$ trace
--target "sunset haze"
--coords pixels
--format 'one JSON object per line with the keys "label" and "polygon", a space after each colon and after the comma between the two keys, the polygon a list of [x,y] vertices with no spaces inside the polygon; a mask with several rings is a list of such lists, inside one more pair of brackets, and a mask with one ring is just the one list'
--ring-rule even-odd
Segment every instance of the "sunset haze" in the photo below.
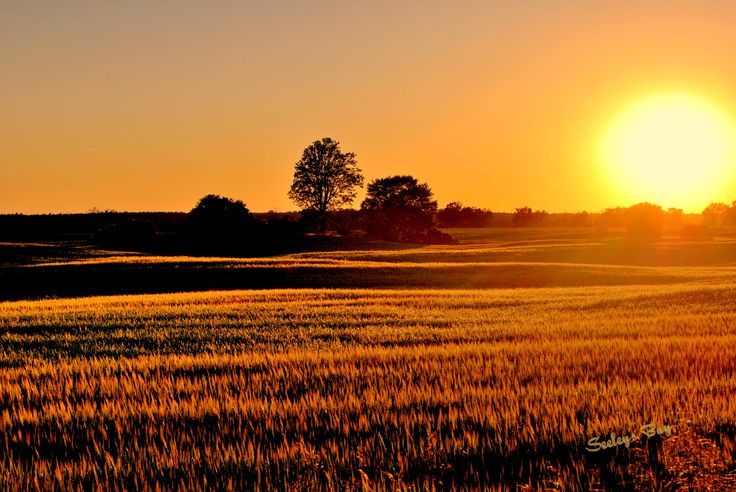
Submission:
{"label": "sunset haze", "polygon": [[0,140],[3,154],[0,169],[0,213],[84,212],[90,209],[189,211],[200,197],[210,192],[242,200],[254,211],[298,209],[287,197],[296,161],[310,142],[326,136],[339,140],[345,151],[354,152],[367,181],[394,174],[410,174],[429,184],[441,206],[452,200],[505,212],[523,205],[551,211],[591,211],[648,200],[698,213],[711,201],[736,201],[736,183],[731,180],[718,189],[685,191],[665,199],[635,185],[636,197],[612,182],[600,159],[601,138],[619,114],[630,105],[657,94],[679,91],[707,100],[732,120],[736,114],[736,29],[736,6],[729,2],[461,2],[224,2],[106,2],[68,1],[3,2],[0,6]]}

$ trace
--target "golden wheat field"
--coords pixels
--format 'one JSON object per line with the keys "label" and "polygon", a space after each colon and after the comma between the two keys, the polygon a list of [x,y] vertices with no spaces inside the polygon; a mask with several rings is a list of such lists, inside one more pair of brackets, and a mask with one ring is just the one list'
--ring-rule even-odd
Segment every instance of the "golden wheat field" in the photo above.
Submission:
{"label": "golden wheat field", "polygon": [[[97,267],[101,264],[149,268],[174,263],[179,269],[212,262],[226,268],[294,269],[305,262],[325,279],[348,266],[356,287],[309,287],[63,298],[0,302],[0,487],[47,490],[186,489],[279,490],[668,490],[736,487],[736,281],[736,265],[728,261],[729,241],[695,245],[675,243],[651,246],[688,262],[545,263],[545,255],[565,256],[567,249],[596,250],[595,242],[560,237],[535,244],[492,244],[391,251],[320,253],[265,260],[114,257],[109,259],[29,265],[25,269]],[[360,286],[361,273],[393,268],[408,287]],[[721,251],[721,261],[696,266],[690,249]],[[612,435],[637,437],[630,442],[591,452],[591,442],[605,443]],[[504,288],[503,278],[526,277],[529,283]],[[646,436],[639,430],[648,423],[661,432]]]}

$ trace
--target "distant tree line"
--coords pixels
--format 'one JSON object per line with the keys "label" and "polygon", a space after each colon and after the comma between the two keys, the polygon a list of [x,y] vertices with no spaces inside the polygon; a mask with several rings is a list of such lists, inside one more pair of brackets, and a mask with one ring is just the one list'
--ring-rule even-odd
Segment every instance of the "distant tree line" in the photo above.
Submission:
{"label": "distant tree line", "polygon": [[736,201],[734,201],[731,206],[729,206],[721,202],[715,202],[708,205],[702,212],[703,219],[703,223],[707,226],[732,225],[736,225]]}
{"label": "distant tree line", "polygon": [[99,211],[93,210],[86,213],[60,214],[40,214],[36,215],[10,214],[0,215],[0,239],[16,241],[63,241],[76,242],[88,240],[90,234],[113,225],[132,221],[145,223],[152,227],[159,234],[169,234],[176,230],[178,224],[187,214],[180,212],[133,212]]}
{"label": "distant tree line", "polygon": [[356,189],[363,186],[364,180],[354,153],[342,152],[339,142],[324,137],[308,146],[295,166],[294,178],[288,196],[303,209],[297,214],[252,214],[242,201],[216,195],[207,195],[178,223],[172,234],[161,237],[151,223],[135,219],[120,221],[101,228],[91,240],[100,247],[117,247],[200,254],[267,254],[303,250],[328,245],[335,246],[338,237],[417,243],[453,243],[453,237],[437,228],[437,203],[429,186],[408,175],[397,175],[376,179],[368,184],[366,196],[359,210],[344,210],[356,197]]}
{"label": "distant tree line", "polygon": [[[587,227],[599,229],[624,229],[631,237],[658,238],[666,228],[679,228],[683,237],[703,237],[709,235],[708,226],[734,223],[736,207],[709,206],[703,214],[704,224],[683,224],[683,210],[675,208],[664,209],[657,205],[645,202],[628,207],[609,208],[597,215],[585,212],[553,214],[520,206],[513,213],[493,213],[487,210],[464,206],[456,201],[439,210],[429,187],[408,174],[376,179],[370,183],[360,209],[342,209],[322,211],[307,209],[297,213],[280,213],[252,214],[242,201],[214,195],[204,196],[190,212],[172,223],[171,218],[158,224],[140,217],[124,218],[101,228],[93,237],[93,243],[100,247],[161,252],[165,253],[255,255],[338,247],[347,239],[391,241],[436,244],[453,243],[452,237],[438,228],[481,227]],[[119,217],[114,213],[105,213],[111,217]]]}
{"label": "distant tree line", "polygon": [[439,229],[482,227],[560,227],[625,228],[631,236],[658,237],[666,227],[681,227],[683,236],[706,236],[710,227],[736,224],[736,204],[712,203],[702,213],[702,225],[683,224],[683,210],[674,208],[664,209],[657,205],[645,202],[628,207],[609,208],[599,214],[579,213],[551,213],[526,206],[519,207],[512,213],[496,213],[453,201],[440,209],[429,185],[412,176],[399,174],[375,179],[367,185],[366,194],[358,209],[346,208],[353,203],[365,181],[354,153],[342,151],[338,142],[330,138],[324,138],[309,145],[294,166],[293,181],[287,195],[301,208],[300,212],[253,214],[242,201],[212,194],[204,196],[189,213],[150,213],[128,214],[92,209],[89,214],[39,216],[0,215],[0,239],[10,236],[32,239],[49,232],[70,238],[82,235],[84,231],[97,230],[91,240],[98,247],[189,254],[271,254],[345,245],[349,241],[377,240],[412,243],[447,244],[454,242],[453,236]]}
{"label": "distant tree line", "polygon": [[460,228],[487,227],[492,224],[493,214],[490,210],[466,206],[459,202],[451,202],[437,212],[436,217],[439,226],[443,228]]}

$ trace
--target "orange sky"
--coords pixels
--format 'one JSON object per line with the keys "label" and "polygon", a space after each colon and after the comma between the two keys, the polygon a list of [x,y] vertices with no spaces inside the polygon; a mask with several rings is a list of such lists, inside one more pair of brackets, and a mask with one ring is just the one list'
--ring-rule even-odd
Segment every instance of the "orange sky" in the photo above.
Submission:
{"label": "orange sky", "polygon": [[[555,211],[599,210],[632,202],[606,182],[596,153],[599,137],[619,111],[633,101],[661,91],[685,90],[710,99],[730,114],[736,113],[736,6],[731,2],[532,2],[440,2],[436,1],[308,2],[143,1],[105,2],[71,0],[0,3],[0,145],[0,212],[75,212],[95,208],[123,210],[188,210],[204,194],[215,193],[241,199],[254,211],[295,209],[286,196],[296,160],[309,142],[328,135],[340,141],[344,149],[355,153],[367,179],[408,172],[429,183],[441,205],[454,200],[503,212],[523,205]],[[702,201],[736,201],[736,183]]]}

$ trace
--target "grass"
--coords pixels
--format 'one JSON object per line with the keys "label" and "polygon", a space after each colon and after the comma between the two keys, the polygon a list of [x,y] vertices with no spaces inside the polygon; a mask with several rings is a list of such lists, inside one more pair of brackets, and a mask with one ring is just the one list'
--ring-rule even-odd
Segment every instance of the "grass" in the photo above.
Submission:
{"label": "grass", "polygon": [[310,288],[449,288],[453,289],[527,287],[563,287],[609,285],[662,285],[696,281],[709,282],[733,281],[736,276],[736,265],[732,263],[681,266],[570,262],[564,261],[531,261],[535,256],[509,261],[489,257],[499,248],[422,248],[412,253],[380,252],[321,253],[304,255],[293,255],[269,259],[209,258],[138,256],[113,256],[101,258],[8,267],[0,270],[0,301],[52,297],[73,297],[105,294],[152,293],[241,289]]}
{"label": "grass", "polygon": [[[197,489],[420,490],[431,489],[666,490],[734,487],[736,438],[736,285],[730,263],[682,266],[488,261],[489,252],[505,248],[490,240],[484,244],[400,251],[317,253],[260,260],[134,257],[86,260],[18,267],[42,276],[64,268],[78,275],[97,270],[114,276],[129,267],[137,276],[150,267],[157,275],[169,268],[197,272],[253,271],[265,276],[303,269],[313,277],[290,277],[304,287],[14,301],[0,303],[0,484],[3,489]],[[637,433],[645,423],[673,426],[673,435],[637,439],[630,445],[593,453],[585,449],[590,438]],[[310,286],[315,278],[338,279],[345,285]],[[486,261],[460,261],[469,251]],[[564,250],[572,239],[566,237],[553,240]],[[593,239],[577,239],[586,248]]]}

